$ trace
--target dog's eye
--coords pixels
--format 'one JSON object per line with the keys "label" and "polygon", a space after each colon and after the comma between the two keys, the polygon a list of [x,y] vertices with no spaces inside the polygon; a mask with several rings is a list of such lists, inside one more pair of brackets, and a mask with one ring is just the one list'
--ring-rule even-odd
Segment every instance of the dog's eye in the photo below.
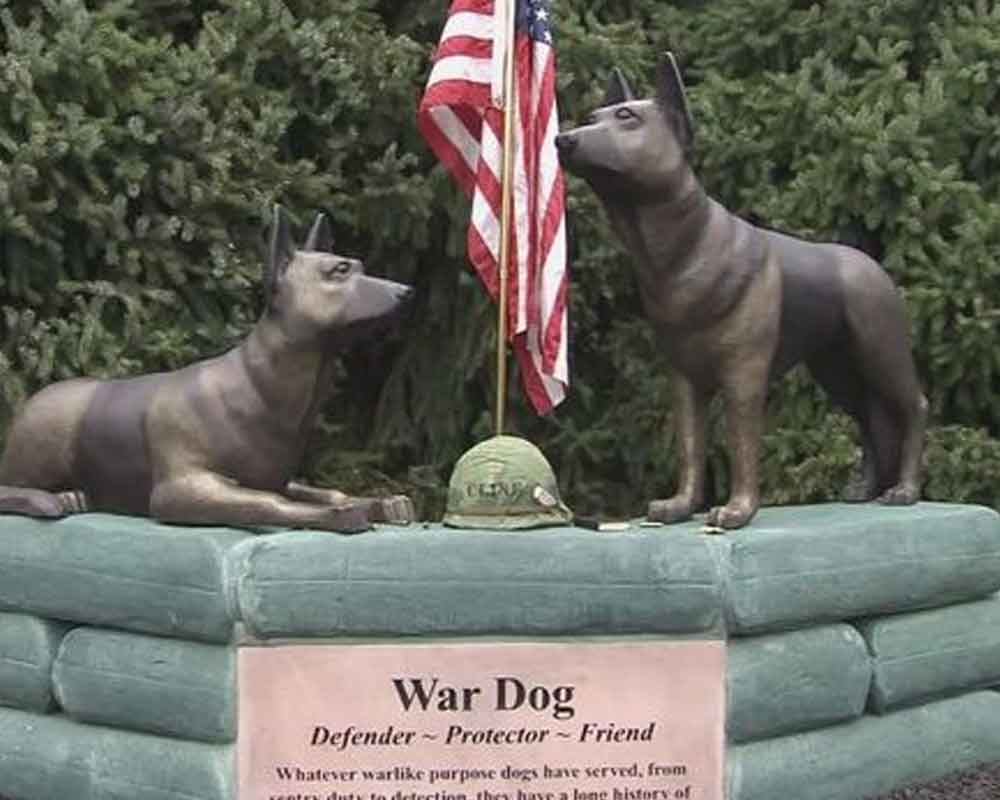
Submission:
{"label": "dog's eye", "polygon": [[339,278],[346,277],[352,271],[352,265],[350,261],[344,260],[340,260],[326,266],[323,270],[323,274],[325,278]]}
{"label": "dog's eye", "polygon": [[637,114],[628,107],[622,107],[617,109],[614,113],[615,118],[621,121],[627,121],[639,118]]}

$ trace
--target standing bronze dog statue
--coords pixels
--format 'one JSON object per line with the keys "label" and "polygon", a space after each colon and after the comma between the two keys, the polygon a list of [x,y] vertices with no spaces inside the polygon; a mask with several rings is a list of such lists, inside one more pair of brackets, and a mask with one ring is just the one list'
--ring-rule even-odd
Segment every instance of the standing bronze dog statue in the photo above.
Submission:
{"label": "standing bronze dog statue", "polygon": [[278,526],[352,532],[367,529],[372,521],[411,522],[414,508],[407,497],[359,498],[294,482],[315,418],[330,392],[335,358],[347,342],[386,324],[413,291],[405,285],[364,275],[361,262],[332,254],[332,235],[324,215],[319,215],[302,250],[293,246],[285,213],[275,208],[266,283],[266,310],[245,341],[225,354],[176,371],[118,380],[77,379],[59,382],[34,395],[13,422],[0,466],[0,511],[49,518],[86,510],[148,515],[172,523],[248,526]]}
{"label": "standing bronze dog statue", "polygon": [[560,135],[556,142],[563,165],[586,180],[604,204],[614,229],[631,254],[645,311],[675,372],[676,414],[681,444],[681,471],[676,495],[650,503],[648,516],[653,521],[672,522],[687,518],[705,503],[706,413],[716,392],[724,397],[731,469],[731,493],[727,503],[708,512],[708,524],[726,529],[744,526],[759,508],[758,465],[768,381],[803,361],[831,398],[858,422],[863,446],[862,479],[847,491],[845,499],[900,504],[916,503],[927,411],[910,350],[907,319],[899,294],[882,268],[862,252],[842,245],[812,243],[750,225],[707,196],[692,171],[688,157],[693,141],[693,127],[680,74],[670,53],[659,65],[656,99],[635,99],[624,77],[616,69],[603,104],[584,125]]}

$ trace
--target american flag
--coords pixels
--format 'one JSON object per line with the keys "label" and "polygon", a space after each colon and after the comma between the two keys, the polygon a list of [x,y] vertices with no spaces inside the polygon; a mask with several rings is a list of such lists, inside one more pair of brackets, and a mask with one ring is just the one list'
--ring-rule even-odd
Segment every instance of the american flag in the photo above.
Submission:
{"label": "american flag", "polygon": [[[555,89],[555,62],[548,0],[515,0],[516,30],[514,46],[516,96],[514,126],[513,221],[508,272],[508,326],[526,393],[539,415],[547,413],[563,399],[569,381],[567,351],[567,286],[564,181],[553,142],[559,129]],[[506,0],[467,0],[453,0],[418,114],[418,126],[431,148],[473,202],[467,243],[469,259],[495,300],[499,289],[498,266],[500,250],[501,176],[503,130],[502,87]]]}

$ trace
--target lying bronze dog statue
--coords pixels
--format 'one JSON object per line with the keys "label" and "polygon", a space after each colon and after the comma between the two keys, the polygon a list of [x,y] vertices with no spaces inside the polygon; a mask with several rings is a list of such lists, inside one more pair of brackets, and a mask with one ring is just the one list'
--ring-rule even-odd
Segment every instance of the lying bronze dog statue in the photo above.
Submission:
{"label": "lying bronze dog statue", "polygon": [[680,74],[670,54],[660,63],[656,99],[635,99],[624,77],[616,70],[603,104],[584,125],[556,137],[561,160],[569,170],[583,177],[598,195],[615,230],[631,254],[645,312],[676,375],[674,383],[682,459],[678,491],[669,499],[652,501],[647,514],[652,521],[672,522],[684,519],[703,506],[705,494],[706,420],[711,397],[720,392],[725,402],[731,470],[731,493],[727,504],[709,511],[708,524],[725,528],[743,527],[759,507],[758,465],[768,381],[803,361],[831,398],[858,422],[863,445],[862,480],[847,491],[845,499],[900,504],[916,503],[927,410],[911,355],[906,316],[900,296],[882,267],[862,252],[842,245],[810,243],[748,224],[707,196],[692,171],[687,155],[693,142],[693,127]]}
{"label": "lying bronze dog statue", "polygon": [[302,250],[293,246],[285,213],[276,207],[266,282],[266,310],[247,338],[229,352],[176,371],[118,380],[77,379],[56,383],[33,396],[13,422],[0,466],[0,511],[50,518],[85,510],[149,515],[165,522],[241,526],[278,526],[350,532],[368,529],[372,521],[411,522],[414,508],[407,497],[359,498],[294,482],[316,416],[330,392],[335,358],[349,340],[384,325],[413,292],[408,286],[364,275],[361,262],[332,254],[332,237],[326,219],[320,214]]}

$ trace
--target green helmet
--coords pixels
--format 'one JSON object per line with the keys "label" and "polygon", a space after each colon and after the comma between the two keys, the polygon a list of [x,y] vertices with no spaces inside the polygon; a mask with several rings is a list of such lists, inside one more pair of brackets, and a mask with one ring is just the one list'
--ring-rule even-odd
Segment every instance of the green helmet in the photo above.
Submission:
{"label": "green helmet", "polygon": [[553,470],[540,450],[528,441],[517,437],[500,435],[485,441],[467,451],[458,461],[451,476],[444,524],[454,527],[510,530],[567,524],[572,518],[572,513],[561,500]]}

